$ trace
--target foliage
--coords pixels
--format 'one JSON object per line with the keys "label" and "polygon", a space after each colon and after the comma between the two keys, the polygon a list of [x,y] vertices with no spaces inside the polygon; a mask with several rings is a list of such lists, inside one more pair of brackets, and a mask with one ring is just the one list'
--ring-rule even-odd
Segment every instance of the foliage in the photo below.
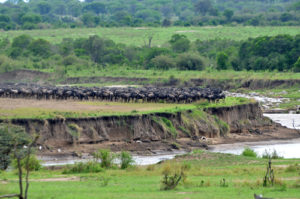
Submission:
{"label": "foliage", "polygon": [[176,52],[180,53],[188,51],[190,47],[190,40],[184,35],[174,34],[169,42],[170,43],[172,48],[174,52]]}
{"label": "foliage", "polygon": [[23,146],[29,144],[29,136],[24,133],[24,129],[20,127],[12,125],[2,124],[0,126],[0,158],[1,156],[0,170],[4,170],[8,167],[11,162],[11,158],[13,151],[14,147],[19,150],[17,152],[21,157],[22,160],[24,155]]}
{"label": "foliage", "polygon": [[[35,155],[30,155],[28,162],[28,167],[29,171],[39,171],[42,167],[41,163],[40,162]],[[26,161],[27,161],[26,159],[22,159],[21,162],[21,167],[24,169],[26,169]],[[14,160],[13,164],[14,168],[17,168],[17,160]]]}
{"label": "foliage", "polygon": [[183,181],[186,177],[186,175],[184,171],[184,167],[183,169],[182,167],[180,171],[172,170],[171,166],[170,165],[166,165],[163,169],[162,175],[163,173],[163,178],[161,182],[162,182],[162,190],[171,190],[176,188],[180,181]]}
{"label": "foliage", "polygon": [[152,1],[148,0],[142,1],[135,0],[129,1],[119,0],[109,1],[105,0],[83,1],[72,0],[64,1],[58,0],[46,1],[42,0],[26,1],[21,1],[9,0],[1,5],[0,28],[4,30],[19,29],[23,29],[27,30],[43,28],[61,28],[68,27],[72,28],[81,27],[94,27],[98,26],[107,27],[133,26],[131,27],[151,26],[155,27],[160,25],[167,26],[171,24],[185,26],[195,25],[199,26],[232,24],[253,25],[299,25],[299,4],[297,0],[275,1],[264,0],[260,1],[252,1],[243,0],[239,1],[229,0],[221,0],[217,1],[207,0],[189,0],[182,2],[178,2],[170,0],[160,1]]}
{"label": "foliage", "polygon": [[270,159],[281,159],[282,157],[278,154],[276,150],[274,149],[272,152],[265,150],[263,154],[262,153],[262,158],[268,159],[272,158]]}
{"label": "foliage", "polygon": [[170,69],[175,68],[174,60],[171,58],[165,55],[160,55],[158,56],[154,57],[156,58],[151,59],[151,64],[154,68],[159,69],[167,70]]}
{"label": "foliage", "polygon": [[228,65],[228,57],[226,53],[222,52],[220,52],[219,54],[218,52],[217,59],[217,69],[220,70],[226,70]]}
{"label": "foliage", "polygon": [[257,157],[257,153],[252,149],[248,147],[247,147],[243,150],[242,154],[243,156],[252,157]]}
{"label": "foliage", "polygon": [[181,70],[203,70],[204,68],[204,64],[200,56],[199,56],[195,54],[187,53],[182,53],[184,54],[180,54],[177,59],[177,67]]}
{"label": "foliage", "polygon": [[128,152],[122,151],[120,155],[121,167],[121,169],[125,169],[132,165],[134,162],[132,155]]}
{"label": "foliage", "polygon": [[96,160],[97,162],[100,161],[100,164],[102,168],[109,168],[113,166],[113,162],[115,159],[116,158],[114,154],[109,151],[111,150],[105,149],[100,149],[100,150],[94,153],[93,156]]}
{"label": "foliage", "polygon": [[78,162],[73,165],[69,166],[68,166],[64,169],[63,174],[69,174],[86,173],[98,173],[103,171],[103,169],[99,163],[94,161],[90,161],[85,163],[83,162]]}

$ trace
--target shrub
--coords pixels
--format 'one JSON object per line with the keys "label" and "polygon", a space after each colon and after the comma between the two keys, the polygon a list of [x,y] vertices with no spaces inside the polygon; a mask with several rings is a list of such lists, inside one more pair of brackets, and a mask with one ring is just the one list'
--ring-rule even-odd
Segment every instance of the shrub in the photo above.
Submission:
{"label": "shrub", "polygon": [[179,56],[177,60],[177,67],[181,70],[203,70],[204,68],[204,64],[201,58],[201,57],[196,54],[185,53],[180,55]]}
{"label": "shrub", "polygon": [[257,153],[252,149],[251,149],[248,147],[246,147],[242,153],[243,156],[252,157],[257,157]]}
{"label": "shrub", "polygon": [[154,57],[156,58],[151,59],[151,66],[153,66],[155,68],[160,69],[167,70],[171,68],[174,68],[175,66],[174,60],[171,58],[165,55],[160,55],[158,56]]}
{"label": "shrub", "polygon": [[220,52],[219,54],[218,52],[217,59],[217,69],[220,70],[226,70],[228,65],[228,55],[224,52]]}
{"label": "shrub", "polygon": [[275,149],[274,149],[272,153],[266,150],[264,152],[262,155],[262,158],[268,159],[272,158],[270,159],[277,159],[284,158],[280,156]]}
{"label": "shrub", "polygon": [[100,164],[102,168],[108,168],[112,167],[114,159],[115,159],[115,155],[110,152],[110,150],[104,149],[100,149],[99,151],[94,153],[93,155],[96,160],[99,161],[100,159],[101,163],[102,164]]}
{"label": "shrub", "polygon": [[190,47],[190,40],[184,35],[174,34],[169,42],[171,45],[174,52],[179,52],[179,53],[188,51]]}
{"label": "shrub", "polygon": [[68,167],[64,169],[63,174],[68,174],[85,173],[98,173],[103,171],[103,169],[100,164],[94,161],[90,161],[85,163],[84,162],[80,162],[76,163],[75,164],[71,166],[66,166]]}
{"label": "shrub", "polygon": [[298,164],[292,164],[294,165],[290,165],[284,170],[287,172],[295,172],[300,171],[300,165]]}
{"label": "shrub", "polygon": [[161,189],[164,190],[171,190],[176,188],[180,181],[184,180],[186,177],[184,171],[184,170],[182,167],[180,171],[172,171],[170,165],[166,165],[163,170],[162,174],[163,174],[162,187]]}
{"label": "shrub", "polygon": [[134,162],[132,155],[128,152],[123,151],[122,153],[121,151],[120,157],[121,165],[121,169],[125,169],[132,165]]}
{"label": "shrub", "polygon": [[[29,171],[37,171],[41,169],[42,167],[39,160],[37,159],[35,155],[31,155],[29,158],[29,163],[28,165]],[[21,166],[23,169],[27,169],[25,168],[27,159],[25,158],[21,160]],[[14,168],[17,168],[17,163],[15,159],[13,163]]]}

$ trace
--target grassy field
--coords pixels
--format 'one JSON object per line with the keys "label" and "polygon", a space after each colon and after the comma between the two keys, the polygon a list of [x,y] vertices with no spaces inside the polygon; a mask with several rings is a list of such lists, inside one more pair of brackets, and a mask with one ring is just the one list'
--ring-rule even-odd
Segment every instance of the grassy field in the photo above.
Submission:
{"label": "grassy field", "polygon": [[[262,184],[265,173],[268,160],[265,159],[207,152],[198,150],[192,154],[181,156],[174,160],[167,161],[161,164],[129,168],[125,170],[116,169],[107,169],[99,173],[77,174],[62,174],[62,170],[55,170],[53,171],[45,169],[31,173],[31,181],[29,193],[29,198],[36,199],[42,198],[46,199],[50,198],[69,199],[100,198],[122,198],[127,199],[140,198],[151,199],[158,198],[181,199],[185,198],[196,199],[253,199],[253,193],[262,194],[266,197],[271,198],[300,198],[300,173],[299,159],[281,159],[273,160],[273,167],[275,175],[275,185],[272,187],[263,187]],[[175,190],[167,191],[161,190],[162,171],[167,168],[172,172],[183,167],[187,177]],[[15,171],[3,172],[0,176],[0,194],[16,193],[18,191],[17,176]],[[219,182],[225,180],[225,184]],[[104,183],[104,178],[107,183]]]}
{"label": "grassy field", "polygon": [[216,39],[221,39],[244,40],[250,37],[266,36],[264,35],[272,36],[280,34],[288,34],[293,35],[300,34],[300,28],[296,26],[284,27],[286,26],[274,27],[260,27],[244,26],[228,27],[218,26],[216,27],[172,27],[164,28],[160,27],[156,28],[133,28],[129,27],[115,28],[91,28],[63,29],[41,30],[33,30],[11,31],[1,32],[0,38],[8,37],[10,39],[22,34],[28,34],[35,38],[43,38],[53,43],[57,43],[61,42],[63,38],[86,38],[93,35],[98,35],[102,37],[108,38],[118,43],[122,43],[130,45],[139,46],[144,45],[147,40],[149,35],[153,36],[153,45],[156,46],[162,45],[169,41],[173,34],[185,34],[191,41],[195,41],[197,39],[203,40]]}
{"label": "grassy field", "polygon": [[[159,79],[163,80],[167,80],[172,77],[182,80],[189,80],[194,78],[201,79],[213,79],[228,80],[241,79],[245,80],[252,79],[264,79],[271,80],[280,79],[278,80],[287,79],[300,79],[300,73],[287,72],[267,71],[256,72],[254,71],[238,71],[230,70],[220,71],[207,69],[203,71],[189,71],[167,70],[143,70],[117,66],[111,66],[109,67],[95,70],[89,69],[80,71],[72,70],[68,70],[68,77],[87,77],[91,76],[110,77],[115,77],[138,78],[148,78],[152,81],[156,81]],[[54,68],[53,70],[44,70],[44,72],[54,72]],[[130,84],[137,84],[133,81],[131,82],[123,82]]]}
{"label": "grassy field", "polygon": [[238,98],[228,97],[224,100],[222,100],[218,103],[209,103],[205,101],[191,104],[182,104],[160,103],[141,103],[143,102],[133,103],[110,102],[102,101],[72,101],[68,100],[66,101],[44,100],[22,99],[14,99],[0,98],[0,119],[32,118],[42,119],[55,118],[78,118],[95,117],[115,115],[135,115],[159,112],[167,112],[171,113],[198,108],[218,107],[238,105],[252,102],[253,101],[243,98]]}

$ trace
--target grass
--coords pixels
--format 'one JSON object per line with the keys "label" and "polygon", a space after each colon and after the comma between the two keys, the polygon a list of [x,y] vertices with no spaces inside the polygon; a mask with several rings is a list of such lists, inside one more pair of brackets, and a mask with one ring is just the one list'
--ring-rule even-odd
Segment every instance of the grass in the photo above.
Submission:
{"label": "grass", "polygon": [[[298,188],[299,170],[294,168],[299,159],[288,159],[272,160],[275,174],[275,187],[262,187],[262,181],[265,173],[268,160],[259,158],[216,153],[212,153],[205,151],[199,152],[181,156],[169,161],[149,167],[145,166],[132,167],[126,170],[112,169],[107,169],[100,173],[62,174],[62,170],[44,170],[36,172],[32,172],[29,193],[29,197],[33,199],[42,198],[56,198],[65,199],[74,198],[78,199],[85,198],[148,198],[192,198],[204,199],[208,198],[221,199],[252,199],[254,193],[261,194],[269,198],[299,198],[300,193],[300,189]],[[167,165],[173,171],[183,166],[186,170],[187,179],[174,190],[168,191],[161,191],[162,172]],[[6,179],[5,184],[1,184],[0,189],[0,195],[5,194],[14,193],[18,191],[17,176],[13,170],[2,174],[0,180]],[[70,178],[75,177],[79,180],[71,181],[41,181],[41,179],[66,178]],[[220,182],[224,179],[226,180],[226,186],[221,186]],[[99,179],[103,178],[109,179],[105,184]],[[291,164],[294,169],[288,169]]]}
{"label": "grass", "polygon": [[[166,71],[162,70],[146,70],[136,69],[125,67],[121,67],[116,65],[94,71],[94,70],[74,71],[76,70],[68,71],[68,77],[87,77],[91,76],[110,77],[115,77],[138,78],[147,78],[154,83],[158,81],[167,80],[171,77],[173,77],[182,81],[188,81],[191,79],[206,79],[229,80],[235,80],[266,79],[270,80],[295,79],[300,79],[300,73],[287,72],[267,71],[256,72],[252,71],[240,71],[228,70],[222,71],[212,70],[208,69],[203,71],[180,71],[171,69]],[[51,70],[48,69],[43,72],[54,72],[55,69]],[[126,84],[136,84],[136,82],[126,82]]]}
{"label": "grass", "polygon": [[161,46],[168,42],[173,34],[182,34],[187,36],[191,41],[195,41],[197,39],[204,40],[217,39],[221,39],[244,40],[250,37],[266,36],[264,35],[272,36],[280,34],[288,34],[293,35],[300,34],[300,30],[298,26],[289,26],[288,28],[283,26],[275,27],[276,26],[268,27],[260,27],[244,26],[228,27],[218,26],[216,27],[172,27],[164,28],[160,27],[138,28],[125,27],[117,28],[84,28],[68,29],[34,30],[28,30],[8,31],[2,32],[0,38],[7,38],[11,39],[22,34],[27,34],[35,38],[42,38],[54,43],[60,43],[63,38],[86,38],[93,35],[98,35],[102,37],[108,38],[118,43],[123,43],[129,45],[140,46],[144,45],[147,40],[149,35],[153,36],[152,44],[155,46]]}
{"label": "grass", "polygon": [[[241,104],[251,103],[252,101],[247,99],[241,98],[228,97],[224,100],[222,100],[218,103],[211,103],[199,104],[195,103],[191,104],[181,104],[159,103],[125,103],[117,102],[95,101],[86,101],[80,102],[72,101],[72,104],[76,105],[80,104],[80,109],[75,109],[71,106],[69,110],[60,110],[60,108],[55,108],[55,107],[55,103],[63,103],[59,101],[46,101],[45,103],[51,103],[45,105],[46,109],[40,106],[33,106],[31,100],[23,106],[27,107],[21,107],[5,108],[5,106],[0,107],[0,119],[22,119],[27,118],[38,119],[61,118],[86,118],[91,117],[110,116],[114,115],[116,116],[137,115],[154,113],[161,112],[172,113],[199,108],[219,107],[232,106],[236,105]],[[52,102],[54,108],[48,108]],[[22,100],[22,103],[26,102],[26,100]],[[9,103],[12,100],[8,99]]]}

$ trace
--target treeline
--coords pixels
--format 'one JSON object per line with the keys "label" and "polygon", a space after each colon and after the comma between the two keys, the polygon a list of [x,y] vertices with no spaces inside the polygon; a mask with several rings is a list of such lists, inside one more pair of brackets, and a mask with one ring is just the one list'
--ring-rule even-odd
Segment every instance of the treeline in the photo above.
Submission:
{"label": "treeline", "polygon": [[72,71],[96,70],[106,68],[113,65],[120,67],[125,67],[139,69],[150,69],[167,70],[171,69],[182,70],[203,70],[206,68],[221,70],[233,69],[234,70],[250,70],[259,71],[264,70],[291,71],[300,72],[300,35],[293,36],[287,35],[281,35],[270,37],[266,36],[255,38],[251,38],[245,41],[219,40],[202,41],[198,40],[192,43],[185,35],[174,34],[162,47],[155,47],[151,46],[151,41],[156,38],[149,37],[149,41],[147,45],[142,47],[128,46],[122,44],[118,44],[111,40],[105,39],[98,36],[91,36],[87,38],[72,39],[68,38],[64,39],[61,43],[54,45],[43,39],[34,39],[27,35],[22,35],[14,38],[11,43],[8,39],[0,39],[0,72],[5,72],[13,70],[26,68],[31,69],[54,71],[65,75],[68,71]]}
{"label": "treeline", "polygon": [[40,29],[66,27],[70,28],[81,27],[94,27],[98,26],[107,27],[130,26],[136,27],[139,26],[186,26],[223,25],[227,24],[232,25],[238,25],[236,24],[259,26],[272,25],[300,25],[300,0],[188,0],[184,1],[176,0],[88,0],[84,1],[74,0],[53,0],[49,1],[43,0],[31,0],[27,3],[21,0],[8,0],[0,6],[0,29],[6,30],[21,29]]}

